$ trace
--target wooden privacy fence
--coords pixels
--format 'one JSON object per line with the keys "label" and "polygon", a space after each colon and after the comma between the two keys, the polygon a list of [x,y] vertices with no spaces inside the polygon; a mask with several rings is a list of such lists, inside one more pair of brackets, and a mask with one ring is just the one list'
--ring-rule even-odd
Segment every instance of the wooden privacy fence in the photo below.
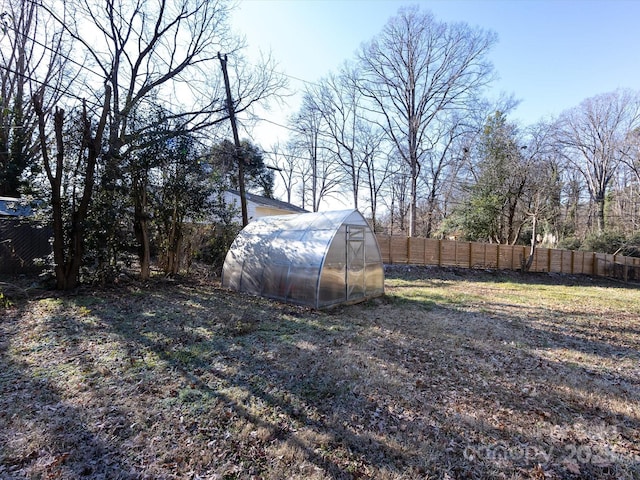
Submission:
{"label": "wooden privacy fence", "polygon": [[[406,264],[469,268],[485,268],[519,270],[531,252],[529,246],[518,246],[412,237],[382,235],[378,233],[377,238],[384,264]],[[620,278],[626,280],[640,280],[640,258],[609,254],[557,249],[536,248],[530,272],[553,272],[571,274],[582,274]]]}

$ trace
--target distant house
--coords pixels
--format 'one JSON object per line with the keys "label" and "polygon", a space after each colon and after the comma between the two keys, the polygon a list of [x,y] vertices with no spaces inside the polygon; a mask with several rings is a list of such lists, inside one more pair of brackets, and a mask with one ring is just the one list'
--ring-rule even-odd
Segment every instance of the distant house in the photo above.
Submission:
{"label": "distant house", "polygon": [[[308,212],[304,209],[296,206],[289,203],[274,199],[268,198],[253,194],[246,193],[247,207],[247,212],[249,221],[268,216],[304,213]],[[224,192],[224,201],[228,206],[232,206],[239,211],[237,221],[241,223],[241,203],[239,191],[230,189]]]}

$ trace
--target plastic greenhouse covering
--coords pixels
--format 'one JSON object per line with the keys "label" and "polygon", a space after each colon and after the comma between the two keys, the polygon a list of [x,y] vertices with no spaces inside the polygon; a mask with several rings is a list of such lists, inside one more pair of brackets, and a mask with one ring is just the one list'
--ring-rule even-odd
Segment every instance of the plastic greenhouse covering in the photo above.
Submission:
{"label": "plastic greenhouse covering", "polygon": [[384,294],[384,271],[379,248],[375,236],[363,216],[356,210],[337,211],[263,217],[248,224],[235,239],[225,259],[222,276],[222,285],[234,290],[281,300],[286,302],[320,308],[346,303],[355,303]]}

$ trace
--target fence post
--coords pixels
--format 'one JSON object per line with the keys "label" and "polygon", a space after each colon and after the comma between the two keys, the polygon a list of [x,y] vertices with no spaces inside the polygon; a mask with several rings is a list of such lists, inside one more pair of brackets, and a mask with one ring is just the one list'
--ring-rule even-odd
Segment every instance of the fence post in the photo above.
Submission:
{"label": "fence post", "polygon": [[574,267],[575,257],[574,252],[575,251],[571,250],[570,271],[571,275],[575,274],[574,273],[575,268]]}
{"label": "fence post", "polygon": [[458,263],[458,242],[456,242],[454,246],[454,264],[457,268],[459,266]]}
{"label": "fence post", "polygon": [[427,240],[426,237],[423,241],[423,265],[427,265]]}

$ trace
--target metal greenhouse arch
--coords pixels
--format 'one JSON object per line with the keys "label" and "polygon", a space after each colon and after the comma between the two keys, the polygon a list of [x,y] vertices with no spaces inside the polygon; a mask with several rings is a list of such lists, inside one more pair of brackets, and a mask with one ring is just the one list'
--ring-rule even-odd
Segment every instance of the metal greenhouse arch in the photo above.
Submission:
{"label": "metal greenhouse arch", "polygon": [[337,211],[263,217],[248,224],[235,239],[226,256],[223,268],[222,286],[238,291],[280,300],[286,302],[318,308],[363,301],[384,294],[384,271],[380,251],[374,234],[362,214],[356,210]]}

